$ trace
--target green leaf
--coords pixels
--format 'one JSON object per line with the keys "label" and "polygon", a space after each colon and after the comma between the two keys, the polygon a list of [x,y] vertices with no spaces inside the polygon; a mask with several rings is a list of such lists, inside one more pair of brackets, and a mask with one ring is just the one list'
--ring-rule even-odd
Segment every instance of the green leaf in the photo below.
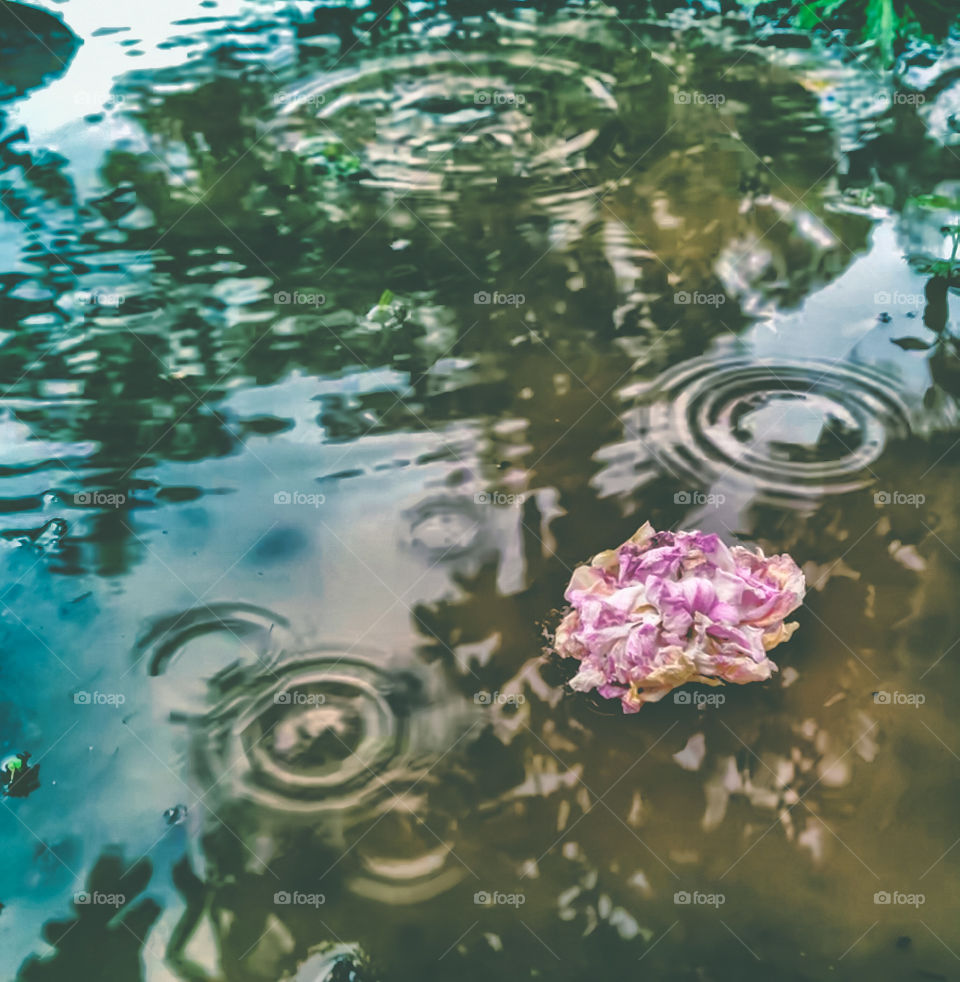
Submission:
{"label": "green leaf", "polygon": [[960,200],[954,199],[943,195],[931,194],[924,194],[912,197],[908,199],[908,203],[912,203],[926,208],[937,209],[960,209]]}
{"label": "green leaf", "polygon": [[826,19],[832,15],[834,11],[843,4],[846,0],[813,0],[807,3],[801,3],[801,8],[794,16],[794,24],[803,29],[809,30],[821,25],[825,25]]}
{"label": "green leaf", "polygon": [[865,30],[868,37],[876,41],[880,49],[885,64],[891,64],[893,60],[893,45],[901,26],[901,21],[893,7],[893,0],[868,0],[866,12]]}
{"label": "green leaf", "polygon": [[381,295],[377,306],[381,309],[385,309],[392,303],[394,296],[390,289],[385,289]]}

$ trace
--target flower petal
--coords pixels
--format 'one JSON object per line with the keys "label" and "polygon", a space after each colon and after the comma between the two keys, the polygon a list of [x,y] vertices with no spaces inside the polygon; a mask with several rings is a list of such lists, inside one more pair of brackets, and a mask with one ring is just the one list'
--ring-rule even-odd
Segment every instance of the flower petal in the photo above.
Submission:
{"label": "flower petal", "polygon": [[792,558],[784,554],[766,558],[763,552],[738,545],[728,548],[717,535],[698,532],[656,532],[648,522],[618,548],[598,553],[590,563],[576,568],[564,595],[571,606],[555,632],[554,647],[561,656],[578,658],[582,666],[569,684],[577,691],[596,691],[605,698],[618,698],[625,713],[637,712],[645,702],[655,702],[686,681],[716,685],[768,679],[777,667],[765,653],[790,637],[798,625],[783,620],[802,603],[805,590],[804,575]]}

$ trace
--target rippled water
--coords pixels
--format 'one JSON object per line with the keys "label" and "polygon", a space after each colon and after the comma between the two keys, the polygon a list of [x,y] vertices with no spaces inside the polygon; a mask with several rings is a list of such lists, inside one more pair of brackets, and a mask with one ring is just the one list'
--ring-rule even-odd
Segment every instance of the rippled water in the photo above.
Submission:
{"label": "rippled water", "polygon": [[[642,460],[636,449],[645,447],[653,462],[680,480],[712,488],[733,486],[742,495],[785,500],[806,497],[816,502],[828,495],[845,493],[874,484],[875,469],[889,441],[909,437],[908,410],[896,393],[895,379],[855,363],[801,359],[778,363],[745,356],[737,358],[708,357],[681,362],[651,385],[642,386],[642,407],[626,415],[625,430],[636,437],[625,453],[617,448],[618,459]],[[627,387],[620,392],[627,397],[633,394]]]}
{"label": "rippled water", "polygon": [[[930,100],[897,100],[872,69],[784,39],[764,45],[735,17],[643,19],[626,8],[353,8],[181,1],[157,9],[74,0],[49,6],[71,30],[10,4],[0,24],[0,85],[0,378],[0,624],[4,639],[1,756],[27,751],[26,772],[0,801],[7,856],[0,879],[0,951],[6,979],[165,980],[588,978],[598,973],[680,980],[954,978],[958,969],[955,794],[960,736],[954,712],[959,536],[953,514],[960,396],[955,283],[922,271],[948,256],[956,168],[951,61],[911,66],[904,79]],[[812,589],[772,682],[651,705],[631,719],[564,689],[564,671],[541,653],[573,566],[649,521],[658,527],[699,527],[797,557]]]}

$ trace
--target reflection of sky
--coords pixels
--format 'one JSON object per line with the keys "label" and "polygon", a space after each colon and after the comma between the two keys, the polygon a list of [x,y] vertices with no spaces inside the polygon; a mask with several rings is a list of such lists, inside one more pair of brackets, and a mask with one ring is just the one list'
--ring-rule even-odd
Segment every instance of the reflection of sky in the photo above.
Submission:
{"label": "reflection of sky", "polygon": [[[214,7],[203,8],[197,0],[165,0],[164,4],[131,3],[126,0],[39,0],[34,4],[62,19],[82,41],[64,73],[12,105],[16,107],[15,122],[27,129],[29,148],[58,152],[68,160],[67,172],[81,195],[95,191],[93,178],[106,151],[121,144],[133,152],[147,152],[141,132],[117,112],[109,112],[101,125],[90,125],[83,117],[110,108],[115,80],[128,72],[157,70],[180,65],[197,55],[197,43],[166,46],[172,38],[189,37],[216,31],[224,21],[264,7],[249,0],[219,0]],[[16,260],[2,263],[2,269],[17,269]],[[230,43],[243,44],[242,35],[230,35]],[[124,28],[115,32],[94,36],[94,32]],[[8,248],[0,247],[0,261],[8,255]],[[210,41],[198,42],[207,51]],[[209,18],[209,23],[189,23]]]}
{"label": "reflection of sky", "polygon": [[[890,340],[906,336],[932,337],[922,324],[925,279],[911,270],[895,237],[893,222],[887,221],[876,226],[870,252],[854,259],[841,276],[809,297],[799,310],[783,314],[757,325],[743,336],[753,356],[782,360],[792,358],[853,359],[898,375],[906,397],[920,398],[930,380],[925,357],[905,358]],[[891,316],[890,322],[884,323],[878,319],[885,312]]]}
{"label": "reflection of sky", "polygon": [[24,246],[24,239],[22,227],[13,222],[2,222],[3,233],[0,237],[0,269],[7,271],[21,270],[22,266],[22,253]]}
{"label": "reflection of sky", "polygon": [[[866,254],[856,256],[837,278],[809,295],[796,310],[769,313],[736,339],[725,332],[719,334],[704,355],[722,360],[733,355],[770,364],[773,377],[777,365],[790,366],[810,361],[861,364],[890,376],[889,393],[905,402],[912,426],[920,431],[927,416],[921,401],[932,381],[926,352],[905,352],[891,341],[908,336],[932,340],[934,335],[923,324],[926,278],[910,267],[897,236],[898,218],[888,218],[875,225]],[[741,426],[757,429],[762,440],[783,440],[792,444],[815,444],[829,412],[843,420],[842,404],[810,397],[802,404],[766,402],[765,415],[741,419]],[[752,497],[736,468],[724,468],[708,490],[721,502],[690,510],[684,523],[721,534],[740,526]],[[817,368],[812,368],[811,382],[818,381]],[[958,299],[951,296],[956,320]]]}
{"label": "reflection of sky", "polygon": [[[201,461],[168,461],[141,473],[163,487],[196,486],[210,492],[200,501],[129,513],[144,559],[124,576],[122,589],[95,577],[51,579],[45,563],[30,549],[0,542],[0,571],[6,603],[16,608],[0,638],[17,654],[18,693],[31,693],[17,708],[23,724],[0,704],[0,755],[24,747],[41,757],[41,792],[15,804],[16,814],[0,809],[0,832],[11,840],[23,834],[17,816],[46,842],[57,843],[72,833],[84,841],[67,869],[51,861],[47,873],[34,872],[31,849],[19,850],[4,880],[12,930],[0,939],[0,964],[19,965],[54,909],[63,915],[98,853],[112,842],[127,844],[127,862],[146,852],[157,869],[148,892],[169,908],[151,934],[153,951],[161,951],[181,909],[163,865],[179,857],[192,822],[213,821],[183,772],[168,764],[183,752],[183,734],[167,720],[169,689],[133,660],[134,639],[144,634],[144,608],[130,599],[150,597],[150,616],[185,611],[200,604],[252,600],[289,618],[303,644],[335,643],[411,652],[419,641],[409,608],[432,601],[449,589],[449,564],[426,561],[403,542],[403,510],[415,504],[431,486],[444,491],[455,461],[376,468],[389,461],[414,461],[437,450],[437,436],[428,432],[372,436],[358,444],[323,444],[317,420],[317,392],[354,393],[397,382],[390,372],[340,380],[292,379],[282,384],[237,392],[224,402],[226,410],[242,418],[271,412],[295,424],[281,435],[247,437],[245,452]],[[171,676],[180,697],[196,691],[196,679],[222,652],[206,644],[195,646],[205,656]],[[72,690],[122,692],[125,705],[74,709]],[[75,536],[98,535],[92,513],[59,507]],[[186,826],[168,831],[161,815],[180,801],[192,807]],[[277,491],[323,496],[322,504],[275,504]],[[514,508],[489,508],[493,536],[496,521],[515,522],[521,514]],[[470,426],[443,432],[459,446],[476,442]],[[315,479],[349,466],[361,472],[351,479],[321,482]],[[148,981],[172,979],[156,958],[149,958]],[[513,570],[521,568],[515,544],[503,542]],[[50,470],[36,477],[38,487],[51,485]],[[130,489],[131,496],[148,502],[150,492]],[[357,597],[363,597],[363,620],[358,622]]]}
{"label": "reflection of sky", "polygon": [[[66,73],[29,97],[21,115],[33,139],[59,150],[57,132],[84,114],[98,111],[109,99],[114,79],[127,71],[159,69],[183,63],[190,55],[192,46],[159,47],[167,39],[217,27],[215,21],[252,10],[254,6],[247,0],[219,0],[215,7],[206,10],[195,0],[166,0],[161,4],[123,0],[69,0],[61,4],[48,0],[38,0],[35,4],[61,18],[82,41]],[[210,16],[211,24],[175,23]],[[129,28],[95,37],[96,30]]]}

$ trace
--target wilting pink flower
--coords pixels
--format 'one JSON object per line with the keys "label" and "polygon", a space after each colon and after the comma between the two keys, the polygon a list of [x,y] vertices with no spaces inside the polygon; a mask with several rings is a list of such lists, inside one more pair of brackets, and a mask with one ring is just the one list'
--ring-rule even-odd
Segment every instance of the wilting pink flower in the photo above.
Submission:
{"label": "wilting pink flower", "polygon": [[572,605],[556,631],[554,647],[561,656],[579,659],[581,668],[569,683],[577,691],[595,690],[603,697],[620,699],[625,712],[637,712],[644,702],[656,702],[672,689],[689,681],[715,685],[766,680],[777,667],[765,653],[791,636],[797,625],[783,620],[801,604],[805,591],[804,575],[787,554],[767,558],[742,546],[727,547],[716,535],[697,532],[655,532],[648,522],[618,549],[605,551],[574,571],[564,597]]}

